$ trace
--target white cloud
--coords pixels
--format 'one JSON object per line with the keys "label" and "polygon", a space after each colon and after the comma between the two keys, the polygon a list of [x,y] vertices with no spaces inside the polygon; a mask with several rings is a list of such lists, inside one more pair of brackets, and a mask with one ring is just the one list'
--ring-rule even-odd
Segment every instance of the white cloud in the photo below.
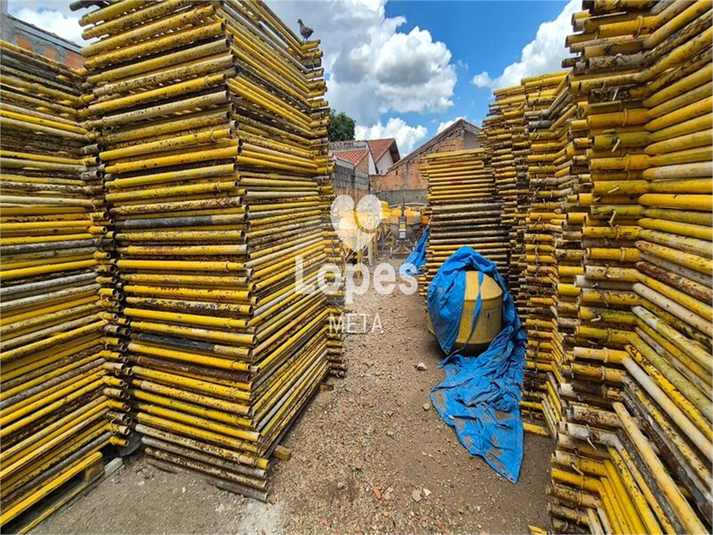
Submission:
{"label": "white cloud", "polygon": [[466,119],[467,121],[467,118],[463,116],[459,116],[452,120],[444,121],[440,123],[437,129],[437,134],[441,132],[452,125],[457,121],[461,119]]}
{"label": "white cloud", "polygon": [[386,18],[384,7],[387,0],[344,0],[300,1],[278,1],[270,5],[290,27],[295,27],[297,18],[302,18],[306,24],[315,29],[314,38],[320,39],[324,57],[323,63],[329,76],[329,89],[328,98],[333,108],[345,111],[360,124],[376,124],[382,114],[390,111],[403,112],[442,112],[453,105],[452,98],[457,79],[456,66],[451,62],[452,54],[443,42],[434,42],[429,31],[415,26],[408,34],[397,30],[407,21],[402,17]]}
{"label": "white cloud", "polygon": [[493,86],[493,81],[490,77],[488,73],[484,71],[481,73],[474,76],[471,83],[477,87],[489,88]]}
{"label": "white cloud", "polygon": [[[315,30],[314,38],[320,39],[324,66],[329,80],[327,97],[334,109],[346,112],[361,124],[376,124],[383,113],[391,111],[440,113],[451,107],[457,76],[457,67],[452,61],[452,55],[445,43],[434,41],[428,30],[415,27],[408,33],[399,30],[407,21],[402,17],[385,17],[385,0],[273,0],[270,5],[285,23],[296,30],[298,17]],[[87,10],[72,12],[68,9],[69,1],[35,0],[9,0],[9,10],[13,15],[79,44],[85,46],[78,20]]]}
{"label": "white cloud", "polygon": [[12,1],[8,7],[11,14],[20,19],[76,43],[81,46],[87,43],[81,36],[83,29],[79,24],[79,19],[86,10],[82,10],[73,14],[68,8],[68,2],[22,2]]}
{"label": "white cloud", "polygon": [[485,87],[495,89],[519,85],[522,78],[561,70],[561,62],[568,54],[565,45],[565,38],[572,32],[571,25],[571,16],[580,9],[581,0],[570,0],[555,20],[544,22],[539,26],[535,39],[526,45],[522,50],[520,60],[507,66],[500,75],[494,78],[487,72],[482,72],[474,76],[471,83],[477,87]]}
{"label": "white cloud", "polygon": [[395,138],[401,155],[405,155],[411,152],[418,144],[422,140],[426,137],[428,131],[426,127],[421,125],[413,127],[404,122],[401,118],[391,117],[384,126],[380,121],[370,127],[356,125],[355,134],[356,139],[370,139]]}

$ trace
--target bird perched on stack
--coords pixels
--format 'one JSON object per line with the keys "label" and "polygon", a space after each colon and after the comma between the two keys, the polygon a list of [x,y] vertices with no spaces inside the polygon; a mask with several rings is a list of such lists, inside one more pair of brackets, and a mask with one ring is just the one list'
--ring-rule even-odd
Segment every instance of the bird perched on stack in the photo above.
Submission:
{"label": "bird perched on stack", "polygon": [[313,34],[313,29],[309,27],[304,25],[303,21],[300,19],[298,19],[298,23],[300,28],[300,33],[303,38],[304,42],[305,41]]}

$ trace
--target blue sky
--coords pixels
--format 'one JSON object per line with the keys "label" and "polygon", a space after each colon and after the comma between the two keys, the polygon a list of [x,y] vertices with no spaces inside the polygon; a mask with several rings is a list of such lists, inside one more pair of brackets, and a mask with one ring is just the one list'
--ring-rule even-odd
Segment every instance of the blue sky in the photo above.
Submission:
{"label": "blue sky", "polygon": [[357,138],[396,137],[402,156],[423,143],[457,118],[462,117],[479,124],[485,116],[493,89],[518,84],[521,78],[561,70],[561,60],[568,55],[564,44],[566,36],[571,33],[571,14],[581,9],[581,0],[481,1],[388,0],[275,0],[270,4],[288,24],[300,17],[315,30],[314,37],[321,39],[325,67],[329,74],[328,100],[337,111],[345,111],[357,120]]}
{"label": "blue sky", "polygon": [[408,21],[402,28],[406,33],[416,26],[428,29],[434,40],[446,43],[453,56],[453,61],[456,65],[458,77],[453,100],[454,104],[446,113],[428,113],[421,116],[417,113],[396,114],[388,113],[383,117],[399,116],[408,123],[420,123],[429,127],[429,138],[441,122],[462,116],[480,123],[487,113],[492,93],[492,87],[476,87],[471,83],[474,76],[484,71],[491,73],[501,73],[506,66],[519,60],[523,48],[535,38],[538,27],[542,22],[555,19],[566,5],[566,1],[531,1],[525,2],[503,1],[449,1],[445,2],[423,1],[391,1],[386,4],[386,16],[391,17],[402,15]]}
{"label": "blue sky", "polygon": [[[320,38],[328,80],[328,99],[335,110],[345,111],[357,120],[357,138],[396,137],[402,156],[423,143],[457,118],[462,117],[479,124],[485,116],[493,89],[517,84],[522,77],[557,71],[563,58],[567,56],[563,40],[571,32],[570,15],[581,8],[581,0],[546,0],[512,1],[478,0],[467,1],[405,0],[266,0],[282,19],[296,30],[298,17],[315,30],[313,38]],[[82,13],[68,10],[69,0],[9,0],[9,11],[14,15],[83,45],[78,20]]]}

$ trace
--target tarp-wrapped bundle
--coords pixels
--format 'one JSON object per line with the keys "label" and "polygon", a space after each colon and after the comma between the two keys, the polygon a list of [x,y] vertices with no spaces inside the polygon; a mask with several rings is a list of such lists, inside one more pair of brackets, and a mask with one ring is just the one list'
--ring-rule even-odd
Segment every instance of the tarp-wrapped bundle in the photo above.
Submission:
{"label": "tarp-wrapped bundle", "polygon": [[399,273],[403,275],[410,275],[415,276],[421,273],[426,262],[426,247],[430,230],[429,227],[425,227],[414,249],[399,268]]}
{"label": "tarp-wrapped bundle", "polygon": [[327,127],[329,119],[318,41],[301,42],[262,2],[141,2],[121,1],[83,15],[84,38],[100,38],[83,49],[93,98],[89,105],[90,125],[97,133],[108,207],[114,223],[107,233],[115,249],[104,257],[103,291],[115,316],[113,348],[129,366],[131,417],[148,454],[156,464],[171,463],[199,473],[224,488],[266,500],[268,461],[281,439],[329,371],[342,369],[339,333],[330,332],[328,316],[338,312],[324,293],[310,289],[325,261],[341,263],[341,254],[328,217],[333,191],[328,182]]}
{"label": "tarp-wrapped bundle", "polygon": [[123,405],[104,396],[104,390],[122,385],[119,379],[111,376],[110,352],[102,350],[103,331],[109,323],[99,304],[99,286],[95,281],[95,256],[102,238],[101,187],[94,172],[97,160],[91,134],[83,125],[82,77],[80,73],[54,61],[2,41],[0,128],[2,149],[0,244],[1,314],[0,399],[2,506],[0,521],[5,532],[28,529],[43,518],[44,512],[29,518],[22,515],[72,479],[103,470],[102,449],[125,430],[118,422],[108,426],[107,415]]}
{"label": "tarp-wrapped bundle", "polygon": [[[517,482],[523,457],[523,430],[519,407],[525,354],[525,330],[522,326],[504,279],[499,273],[495,264],[471,248],[464,245],[445,261],[429,286],[427,298],[429,316],[437,339],[446,356],[441,364],[445,370],[445,380],[432,390],[431,399],[444,422],[453,427],[460,441],[471,454],[482,456],[489,465],[510,481]],[[484,350],[473,356],[460,345],[471,341],[488,342]],[[472,289],[468,289],[468,276],[477,275],[477,282]],[[498,293],[494,293],[487,283],[500,287]],[[476,294],[474,302],[468,297],[474,290]],[[464,326],[466,335],[462,338]]]}
{"label": "tarp-wrapped bundle", "polygon": [[508,251],[509,229],[502,221],[503,204],[497,192],[490,161],[491,153],[486,147],[459,151],[429,154],[424,159],[422,171],[428,182],[429,191],[428,200],[430,211],[429,233],[426,251],[425,271],[420,280],[420,293],[425,296],[428,286],[443,262],[462,246],[469,246],[494,262],[502,271],[507,269],[509,255]]}

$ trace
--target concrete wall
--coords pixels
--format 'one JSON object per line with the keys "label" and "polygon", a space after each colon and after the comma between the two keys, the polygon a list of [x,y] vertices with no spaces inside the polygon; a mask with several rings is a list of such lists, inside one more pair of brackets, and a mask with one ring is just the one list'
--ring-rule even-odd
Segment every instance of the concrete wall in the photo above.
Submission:
{"label": "concrete wall", "polygon": [[405,190],[383,191],[375,194],[379,199],[388,202],[390,206],[399,206],[403,203],[408,205],[413,204],[427,204],[427,190],[420,189],[418,190]]}
{"label": "concrete wall", "polygon": [[337,159],[335,169],[332,175],[332,179],[334,186],[336,195],[348,195],[352,197],[356,203],[365,195],[369,193],[369,175],[357,169],[349,162]]}
{"label": "concrete wall", "polygon": [[329,147],[330,151],[357,150],[368,150],[368,145],[366,141],[362,140],[352,140],[348,141],[341,141],[329,142]]}
{"label": "concrete wall", "polygon": [[463,149],[472,149],[480,147],[481,145],[476,134],[468,131],[464,131]]}

